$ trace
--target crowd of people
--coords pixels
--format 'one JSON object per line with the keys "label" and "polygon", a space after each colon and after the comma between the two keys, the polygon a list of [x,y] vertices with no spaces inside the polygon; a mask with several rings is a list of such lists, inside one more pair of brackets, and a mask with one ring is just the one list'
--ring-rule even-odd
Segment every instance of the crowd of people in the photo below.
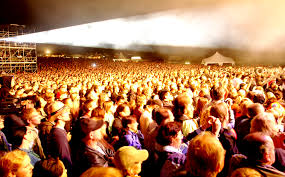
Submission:
{"label": "crowd of people", "polygon": [[18,73],[13,75],[11,82],[2,82],[0,93],[0,101],[11,100],[21,105],[21,110],[0,116],[0,176],[6,177],[10,176],[23,177],[67,177],[111,176],[118,177],[122,176],[163,177],[204,177],[285,176],[285,143],[284,123],[285,109],[285,71],[282,67],[218,66],[188,65],[151,62],[115,62],[104,60],[96,60],[96,68],[93,64],[94,60],[65,60],[47,59],[38,61],[38,73]]}

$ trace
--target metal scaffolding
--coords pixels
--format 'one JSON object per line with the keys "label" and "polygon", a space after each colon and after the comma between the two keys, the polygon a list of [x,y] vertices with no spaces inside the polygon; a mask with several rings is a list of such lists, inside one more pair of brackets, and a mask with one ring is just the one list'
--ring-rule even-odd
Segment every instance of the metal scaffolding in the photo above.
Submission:
{"label": "metal scaffolding", "polygon": [[37,70],[37,61],[36,44],[34,43],[10,42],[12,41],[1,40],[2,39],[10,38],[15,36],[27,34],[24,25],[20,25],[13,24],[9,25],[0,25],[0,68],[0,72],[10,73],[25,72],[36,72]]}

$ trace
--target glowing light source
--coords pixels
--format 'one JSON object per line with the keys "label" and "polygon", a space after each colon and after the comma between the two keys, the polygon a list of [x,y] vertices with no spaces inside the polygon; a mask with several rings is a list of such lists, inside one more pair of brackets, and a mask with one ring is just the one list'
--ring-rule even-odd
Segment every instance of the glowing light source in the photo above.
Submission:
{"label": "glowing light source", "polygon": [[48,48],[45,52],[47,56],[48,55],[52,53],[51,52]]}

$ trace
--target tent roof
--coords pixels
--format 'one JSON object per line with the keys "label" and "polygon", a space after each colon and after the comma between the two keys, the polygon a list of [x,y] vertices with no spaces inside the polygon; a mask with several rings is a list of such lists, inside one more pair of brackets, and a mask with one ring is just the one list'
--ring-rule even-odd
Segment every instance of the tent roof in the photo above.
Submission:
{"label": "tent roof", "polygon": [[228,63],[235,63],[235,62],[232,58],[228,57],[226,57],[217,52],[215,54],[210,57],[206,58],[202,60],[202,63],[221,63],[219,62]]}

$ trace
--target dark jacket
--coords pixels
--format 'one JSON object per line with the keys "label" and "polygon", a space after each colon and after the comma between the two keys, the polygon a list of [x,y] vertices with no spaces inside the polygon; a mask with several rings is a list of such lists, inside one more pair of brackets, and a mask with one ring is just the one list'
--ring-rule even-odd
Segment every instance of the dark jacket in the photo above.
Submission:
{"label": "dark jacket", "polygon": [[98,143],[98,145],[102,150],[105,154],[103,154],[100,152],[82,143],[81,146],[80,150],[77,152],[76,159],[74,166],[74,174],[75,176],[79,176],[85,171],[91,167],[106,167],[114,165],[112,163],[111,157],[112,158],[114,155],[114,151],[110,149],[105,148],[101,143]]}
{"label": "dark jacket", "polygon": [[65,130],[64,129],[56,128],[52,128],[50,133],[48,137],[48,141],[47,145],[48,149],[47,154],[53,157],[59,157],[60,160],[64,163],[65,167],[68,171],[68,173],[71,173],[72,162],[71,157],[71,153],[67,138],[67,134]]}

